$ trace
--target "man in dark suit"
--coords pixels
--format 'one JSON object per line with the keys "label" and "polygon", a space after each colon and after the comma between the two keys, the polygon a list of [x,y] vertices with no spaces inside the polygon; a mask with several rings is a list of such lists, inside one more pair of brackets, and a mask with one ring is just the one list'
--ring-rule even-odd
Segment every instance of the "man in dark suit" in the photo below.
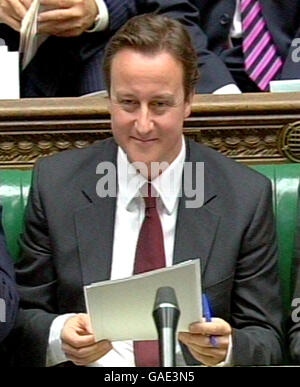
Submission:
{"label": "man in dark suit", "polygon": [[[229,84],[236,85],[244,92],[259,91],[255,83],[254,84],[244,72],[244,59],[241,46],[242,37],[239,5],[242,0],[194,0],[200,14],[200,26],[207,42],[206,47],[207,51],[204,59],[204,65],[202,66],[203,82],[200,91],[209,93]],[[268,28],[278,49],[284,64],[279,74],[278,79],[300,79],[299,57],[295,62],[295,55],[298,56],[295,51],[299,46],[299,42],[295,41],[300,37],[300,3],[296,0],[259,0],[262,7],[262,13]]]}
{"label": "man in dark suit", "polygon": [[[19,298],[15,282],[14,271],[12,259],[9,255],[6,244],[2,224],[0,221],[0,343],[5,339],[12,329],[15,323],[16,317],[17,315]],[[2,207],[0,207],[0,219],[2,219]]]}
{"label": "man in dark suit", "polygon": [[[106,89],[101,71],[104,48],[111,37],[127,20],[136,15],[146,13],[153,13],[164,14],[180,21],[187,27],[197,48],[199,56],[203,44],[201,32],[198,26],[199,22],[197,8],[188,0],[173,0],[169,1],[161,0],[121,0],[97,0],[99,15],[94,0],[66,1],[60,10],[62,2],[57,0],[42,0],[41,4],[51,9],[40,14],[39,32],[51,35],[40,47],[36,55],[26,68],[21,73],[21,97],[58,97],[79,96]],[[22,1],[16,0],[10,1],[4,0],[0,10],[0,37],[4,39],[11,50],[18,50],[20,22],[31,2],[30,0]],[[95,18],[99,20],[93,29]],[[12,18],[8,19],[7,14],[13,14]]]}
{"label": "man in dark suit", "polygon": [[[23,365],[55,365],[69,360],[77,365],[123,366],[135,364],[132,342],[117,342],[113,344],[106,340],[96,342],[85,309],[83,286],[93,282],[126,277],[133,274],[137,242],[145,211],[141,192],[149,182],[158,194],[157,209],[163,232],[165,262],[167,266],[191,259],[200,259],[201,265],[203,290],[210,298],[216,318],[211,322],[193,323],[189,332],[180,332],[179,339],[183,347],[184,361],[190,364],[266,364],[279,363],[282,358],[281,306],[277,262],[276,234],[273,219],[270,182],[260,174],[221,155],[215,151],[182,137],[183,121],[189,115],[197,77],[197,56],[187,33],[180,23],[162,16],[143,15],[131,19],[113,38],[107,50],[104,65],[109,94],[113,138],[82,150],[63,152],[53,157],[43,159],[36,165],[28,204],[26,230],[22,239],[23,257],[17,268],[17,280],[21,294],[22,317],[19,321],[18,362]],[[109,184],[113,189],[107,197],[101,190],[101,179],[105,179],[108,166],[116,172]],[[198,174],[182,172],[186,162],[195,169],[198,163],[204,163],[204,184],[198,180]],[[204,187],[204,199],[202,207],[197,200],[197,196]],[[188,184],[196,189],[194,198],[185,190]],[[214,335],[217,341],[215,348],[210,341],[209,335]],[[136,179],[134,184],[127,184],[130,177]],[[171,178],[173,191],[167,188]],[[158,164],[163,168],[159,171],[154,168]]]}

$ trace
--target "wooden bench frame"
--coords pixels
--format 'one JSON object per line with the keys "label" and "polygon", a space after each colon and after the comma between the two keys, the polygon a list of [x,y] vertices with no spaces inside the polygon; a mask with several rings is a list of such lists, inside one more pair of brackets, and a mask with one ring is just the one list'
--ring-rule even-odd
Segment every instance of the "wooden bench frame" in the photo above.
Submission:
{"label": "wooden bench frame", "polygon": [[[193,102],[192,115],[186,120],[184,130],[186,135],[237,160],[248,164],[281,163],[289,162],[288,156],[285,151],[282,137],[285,131],[290,128],[300,128],[300,93],[256,93],[254,94],[232,95],[196,95]],[[95,141],[111,136],[110,123],[110,118],[107,106],[107,97],[89,97],[88,98],[30,99],[0,101],[0,168],[31,168],[37,158],[55,153],[66,149],[86,147]]]}

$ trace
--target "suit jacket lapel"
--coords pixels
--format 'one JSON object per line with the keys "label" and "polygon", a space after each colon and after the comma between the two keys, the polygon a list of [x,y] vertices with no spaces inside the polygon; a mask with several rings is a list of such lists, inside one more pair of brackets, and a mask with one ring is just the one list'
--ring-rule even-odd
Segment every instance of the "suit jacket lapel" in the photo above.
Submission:
{"label": "suit jacket lapel", "polygon": [[[214,186],[212,177],[209,171],[209,166],[205,162],[204,167],[204,205],[198,208],[187,208],[185,201],[191,199],[186,197],[184,190],[179,202],[175,239],[174,252],[174,264],[191,259],[200,259],[202,276],[204,274],[207,262],[213,243],[220,218],[218,214],[214,213],[214,207],[213,203],[217,196]],[[187,141],[187,154],[186,161],[195,162],[201,162],[201,152],[195,143]],[[193,174],[193,181],[195,178],[195,174]],[[196,186],[194,182],[193,187]]]}
{"label": "suit jacket lapel", "polygon": [[77,209],[75,213],[75,221],[79,253],[84,284],[106,280],[110,278],[112,255],[116,201],[116,197],[106,197],[102,198],[97,195],[96,190],[97,181],[104,175],[96,174],[96,167],[101,161],[110,162],[116,167],[117,146],[113,140],[109,140],[106,144],[98,149],[99,155],[91,157],[91,162],[88,168],[86,168],[81,177],[82,185],[82,194],[86,200],[86,205]]}

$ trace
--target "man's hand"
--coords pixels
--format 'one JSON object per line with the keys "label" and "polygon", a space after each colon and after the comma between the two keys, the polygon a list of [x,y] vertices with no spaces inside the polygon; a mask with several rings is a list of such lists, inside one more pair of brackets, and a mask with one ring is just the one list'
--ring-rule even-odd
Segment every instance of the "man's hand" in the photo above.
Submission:
{"label": "man's hand", "polygon": [[16,31],[20,31],[21,25],[22,20],[31,4],[32,0],[0,0],[0,21],[8,25]]}
{"label": "man's hand", "polygon": [[62,345],[62,350],[70,361],[77,365],[84,366],[89,364],[99,359],[109,352],[112,348],[111,342],[104,340],[96,342],[92,332],[89,318],[87,314],[79,314],[67,320],[61,333]]}
{"label": "man's hand", "polygon": [[38,32],[61,37],[72,37],[80,35],[92,26],[98,13],[98,8],[94,0],[41,0],[41,5],[45,6],[47,10],[41,13],[38,18]]}
{"label": "man's hand", "polygon": [[[181,342],[186,345],[195,359],[208,366],[214,366],[225,360],[229,344],[229,340],[232,330],[230,325],[224,320],[214,317],[212,322],[194,323],[190,325],[189,332],[180,332],[178,337]],[[216,336],[217,347],[213,346],[210,341],[210,335]]]}

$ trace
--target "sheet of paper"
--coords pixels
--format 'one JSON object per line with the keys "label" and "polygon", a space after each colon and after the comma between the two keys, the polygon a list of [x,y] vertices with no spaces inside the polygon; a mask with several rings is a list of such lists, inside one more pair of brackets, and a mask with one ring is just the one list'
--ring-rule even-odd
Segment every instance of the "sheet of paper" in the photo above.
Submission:
{"label": "sheet of paper", "polygon": [[19,52],[22,53],[22,69],[24,70],[29,63],[35,55],[38,49],[43,42],[47,39],[48,35],[38,34],[37,29],[37,20],[39,13],[46,9],[40,5],[40,0],[33,0],[25,16],[22,21],[21,29],[20,34],[20,39]]}
{"label": "sheet of paper", "polygon": [[292,80],[281,80],[271,81],[270,84],[270,91],[273,92],[299,92],[300,90],[300,79],[294,79]]}
{"label": "sheet of paper", "polygon": [[157,289],[163,286],[169,286],[174,288],[176,294],[179,307],[181,313],[178,324],[178,331],[187,331],[190,323],[197,321],[201,321],[202,313],[201,288],[200,261],[197,259],[172,266],[172,267],[155,270],[150,272],[136,275],[126,279],[105,281],[89,285],[84,287],[84,291],[87,309],[90,316],[93,329],[97,340],[108,339],[112,341],[127,340],[148,340],[157,339],[157,332],[152,315]]}
{"label": "sheet of paper", "polygon": [[1,45],[0,48],[0,99],[17,99],[20,97],[19,76],[19,56],[18,52],[8,52],[7,46]]}

